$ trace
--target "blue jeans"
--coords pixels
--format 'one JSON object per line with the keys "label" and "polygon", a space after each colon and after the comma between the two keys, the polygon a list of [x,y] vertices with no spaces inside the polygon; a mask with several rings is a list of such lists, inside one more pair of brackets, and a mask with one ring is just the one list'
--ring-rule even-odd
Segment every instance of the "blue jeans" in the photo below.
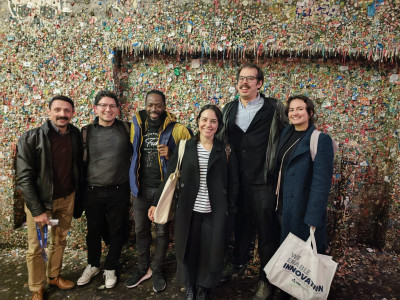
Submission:
{"label": "blue jeans", "polygon": [[[150,246],[152,238],[151,231],[151,221],[148,217],[148,211],[152,204],[153,198],[158,188],[147,187],[143,187],[138,197],[135,198],[133,204],[133,209],[135,225],[136,242],[138,261],[138,269],[142,272],[146,272],[150,265]],[[152,267],[153,271],[162,270],[164,264],[166,253],[169,243],[169,223],[163,224],[155,224],[156,228],[155,250],[154,251]]]}
{"label": "blue jeans", "polygon": [[[127,221],[130,201],[130,191],[129,182],[124,184],[107,187],[100,187],[88,186],[86,191],[85,204],[85,211],[87,219],[87,234],[86,238],[88,250],[88,264],[93,266],[100,267],[101,249],[101,240],[104,230],[108,230],[109,240],[109,250],[104,265],[104,269],[109,270],[116,270],[119,265],[119,260],[123,244],[125,226],[127,225]],[[108,229],[103,227],[108,225]]]}

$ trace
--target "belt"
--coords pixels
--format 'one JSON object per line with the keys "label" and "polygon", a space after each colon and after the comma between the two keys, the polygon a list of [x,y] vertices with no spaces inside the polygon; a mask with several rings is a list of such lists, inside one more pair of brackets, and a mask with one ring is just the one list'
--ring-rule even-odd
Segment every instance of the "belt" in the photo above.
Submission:
{"label": "belt", "polygon": [[102,186],[88,185],[89,190],[90,189],[103,189],[112,190],[121,188],[125,187],[128,183],[129,182],[125,182],[125,183],[113,185],[104,185]]}

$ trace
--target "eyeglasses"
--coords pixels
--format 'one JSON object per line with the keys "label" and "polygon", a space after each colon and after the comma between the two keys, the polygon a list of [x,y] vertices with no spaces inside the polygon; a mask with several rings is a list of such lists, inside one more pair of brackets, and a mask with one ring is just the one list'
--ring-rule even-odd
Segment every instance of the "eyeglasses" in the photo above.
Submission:
{"label": "eyeglasses", "polygon": [[239,76],[238,81],[240,82],[244,82],[246,80],[247,82],[251,82],[257,79],[257,77],[255,76]]}
{"label": "eyeglasses", "polygon": [[100,103],[96,105],[103,109],[106,109],[108,106],[110,109],[114,109],[118,107],[117,106],[116,104],[110,104]]}

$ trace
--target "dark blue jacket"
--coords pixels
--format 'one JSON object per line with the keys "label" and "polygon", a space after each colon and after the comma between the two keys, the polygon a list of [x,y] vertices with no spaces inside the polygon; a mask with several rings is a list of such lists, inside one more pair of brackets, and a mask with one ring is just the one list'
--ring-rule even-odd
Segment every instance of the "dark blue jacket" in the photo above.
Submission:
{"label": "dark blue jacket", "polygon": [[[310,152],[310,139],[315,126],[312,125],[308,128],[306,133],[291,154],[287,167],[285,171],[284,180],[281,184],[283,188],[283,200],[282,223],[281,244],[290,231],[303,240],[307,240],[309,236],[309,225],[317,227],[315,234],[318,252],[323,252],[327,246],[326,228],[327,224],[327,205],[331,184],[333,169],[333,161],[334,155],[331,136],[321,133],[319,137],[317,153],[313,163]],[[284,129],[281,135],[278,150],[282,147],[287,140],[294,129],[293,124]]]}

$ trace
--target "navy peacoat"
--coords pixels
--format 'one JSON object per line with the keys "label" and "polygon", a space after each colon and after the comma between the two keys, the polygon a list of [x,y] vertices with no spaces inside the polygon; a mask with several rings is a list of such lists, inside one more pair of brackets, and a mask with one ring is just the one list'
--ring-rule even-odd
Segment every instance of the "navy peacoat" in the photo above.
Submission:
{"label": "navy peacoat", "polygon": [[[307,240],[309,236],[309,225],[317,227],[315,233],[318,253],[324,252],[327,246],[327,218],[327,205],[331,184],[333,169],[333,160],[334,156],[331,137],[325,133],[321,133],[318,140],[317,154],[313,163],[310,152],[310,137],[316,126],[311,125],[308,129],[291,154],[286,170],[281,171],[285,172],[284,181],[282,183],[283,199],[281,244],[290,232],[291,232],[303,240]],[[294,129],[293,125],[286,127],[280,137],[280,143],[277,151],[285,144]]]}

